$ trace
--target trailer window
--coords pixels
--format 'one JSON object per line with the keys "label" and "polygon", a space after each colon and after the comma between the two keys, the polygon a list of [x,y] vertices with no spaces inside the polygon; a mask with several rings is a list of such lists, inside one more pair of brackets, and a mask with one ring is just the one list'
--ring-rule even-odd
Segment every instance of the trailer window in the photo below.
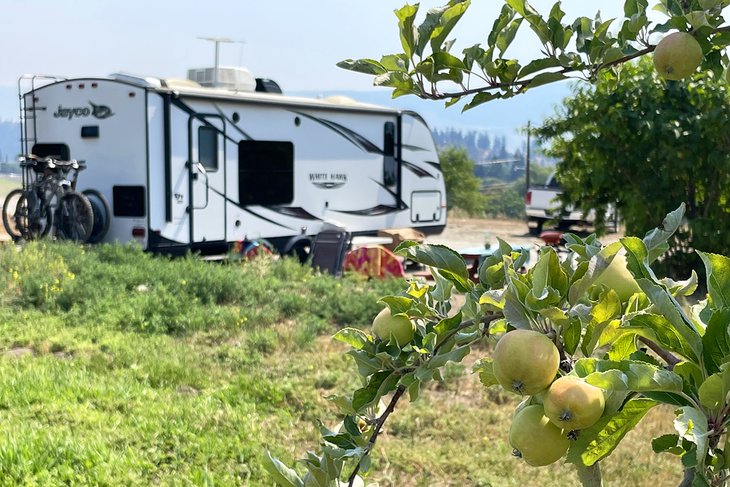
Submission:
{"label": "trailer window", "polygon": [[207,171],[216,171],[218,168],[218,131],[216,128],[208,126],[200,126],[198,129],[198,155],[199,161]]}
{"label": "trailer window", "polygon": [[294,198],[294,145],[290,142],[244,140],[238,143],[239,153],[239,202],[244,205],[265,205],[290,204]]}
{"label": "trailer window", "polygon": [[142,186],[113,186],[112,192],[113,198],[113,210],[114,216],[121,217],[142,217],[146,216],[145,188]]}

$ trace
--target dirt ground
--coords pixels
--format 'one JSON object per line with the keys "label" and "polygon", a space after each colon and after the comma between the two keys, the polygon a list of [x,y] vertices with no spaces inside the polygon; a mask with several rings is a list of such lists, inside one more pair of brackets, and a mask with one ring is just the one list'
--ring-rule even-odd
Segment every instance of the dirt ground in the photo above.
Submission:
{"label": "dirt ground", "polygon": [[427,237],[426,243],[446,245],[456,250],[481,247],[488,245],[493,247],[498,245],[497,236],[510,244],[527,246],[540,244],[541,240],[535,236],[529,235],[527,225],[524,221],[516,220],[485,219],[471,218],[448,218],[446,229],[442,234]]}

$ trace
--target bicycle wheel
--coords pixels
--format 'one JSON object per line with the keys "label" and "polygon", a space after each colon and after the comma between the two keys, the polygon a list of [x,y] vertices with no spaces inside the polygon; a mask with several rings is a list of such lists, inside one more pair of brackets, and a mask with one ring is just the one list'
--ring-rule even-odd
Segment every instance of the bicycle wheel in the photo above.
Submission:
{"label": "bicycle wheel", "polygon": [[31,240],[42,238],[48,234],[53,224],[53,213],[50,207],[44,205],[33,191],[17,189],[8,195],[3,206],[3,223],[7,232],[16,240],[20,239]]}
{"label": "bicycle wheel", "polygon": [[19,240],[23,235],[23,228],[27,228],[27,215],[28,213],[27,202],[22,189],[15,189],[6,196],[3,205],[3,212],[2,219],[5,230],[13,240]]}
{"label": "bicycle wheel", "polygon": [[97,243],[101,241],[108,231],[110,225],[111,215],[110,205],[104,195],[98,191],[93,189],[87,189],[82,192],[88,199],[92,206],[94,221],[91,235],[88,240],[89,243]]}
{"label": "bicycle wheel", "polygon": [[72,191],[63,195],[59,200],[56,215],[57,226],[56,230],[59,237],[63,239],[79,242],[87,242],[91,235],[94,224],[94,217],[93,210],[88,198],[82,194],[74,191]]}

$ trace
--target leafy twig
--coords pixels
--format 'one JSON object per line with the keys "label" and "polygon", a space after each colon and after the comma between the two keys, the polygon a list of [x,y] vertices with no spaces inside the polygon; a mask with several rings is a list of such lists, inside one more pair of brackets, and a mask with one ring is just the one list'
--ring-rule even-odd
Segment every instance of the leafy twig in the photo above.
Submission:
{"label": "leafy twig", "polygon": [[349,487],[353,487],[354,480],[359,472],[363,458],[365,458],[369,454],[377,439],[387,418],[393,411],[397,403],[406,390],[405,386],[399,384],[386,409],[376,422],[375,428],[369,439],[368,444],[365,449],[365,452],[348,479],[348,483]]}
{"label": "leafy twig", "polygon": [[668,351],[662,348],[654,342],[642,336],[639,336],[638,340],[646,345],[655,353],[667,363],[669,369],[672,370],[676,364],[680,363],[681,359],[678,358]]}

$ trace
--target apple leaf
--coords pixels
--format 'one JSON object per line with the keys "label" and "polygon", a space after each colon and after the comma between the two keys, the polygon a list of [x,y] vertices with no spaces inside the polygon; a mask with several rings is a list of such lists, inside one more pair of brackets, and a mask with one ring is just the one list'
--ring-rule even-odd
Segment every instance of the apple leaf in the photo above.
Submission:
{"label": "apple leaf", "polygon": [[665,349],[679,354],[694,361],[698,360],[702,348],[701,337],[684,326],[678,327],[669,322],[665,316],[649,313],[642,312],[631,316],[627,321],[622,324],[620,328],[632,330],[646,330],[648,333],[640,333],[648,338],[656,341]]}
{"label": "apple leaf", "polygon": [[683,387],[683,381],[681,377],[673,372],[639,361],[622,361],[616,362],[607,360],[589,359],[580,359],[576,364],[576,373],[592,385],[609,390],[622,390],[638,392],[660,391],[667,392],[681,392]]}
{"label": "apple leaf", "polygon": [[713,373],[719,371],[722,364],[728,361],[730,354],[730,331],[727,324],[730,323],[730,308],[723,308],[712,313],[709,320],[705,333],[702,338],[703,352],[703,360],[708,372]]}
{"label": "apple leaf", "polygon": [[350,345],[357,350],[361,350],[369,344],[373,343],[372,337],[369,336],[359,329],[347,327],[340,330],[333,336],[333,339]]}
{"label": "apple leaf", "polygon": [[428,368],[433,369],[444,366],[449,361],[457,363],[461,362],[470,352],[470,347],[466,346],[467,347],[459,347],[452,350],[446,353],[439,354],[433,357],[428,363]]}
{"label": "apple leaf", "polygon": [[682,281],[676,281],[668,277],[666,277],[661,280],[662,284],[666,287],[673,296],[689,296],[697,290],[698,284],[698,275],[693,269],[689,279]]}
{"label": "apple leaf", "polygon": [[652,263],[669,248],[667,241],[677,230],[681,224],[685,213],[685,204],[681,203],[679,207],[666,215],[662,222],[661,226],[650,231],[645,236],[643,241],[647,250],[647,264]]}
{"label": "apple leaf", "polygon": [[387,305],[390,310],[392,315],[405,314],[411,309],[414,300],[405,296],[385,296],[378,301]]}
{"label": "apple leaf", "polygon": [[598,303],[594,305],[588,317],[589,318],[581,346],[583,353],[586,357],[590,356],[600,339],[602,333],[611,322],[613,320],[621,314],[621,301],[615,290],[609,289],[601,293]]}
{"label": "apple leaf", "polygon": [[464,258],[457,252],[443,245],[423,244],[416,244],[413,242],[403,242],[395,249],[395,253],[408,258],[413,261],[429,266],[437,268],[444,277],[453,283],[458,290],[462,292],[467,292],[473,287],[473,283],[470,281]]}
{"label": "apple leaf", "polygon": [[720,372],[713,374],[702,383],[699,388],[699,399],[701,404],[711,410],[717,410],[726,404],[728,394],[730,391],[730,364],[724,364],[721,368]]}
{"label": "apple leaf", "polygon": [[397,17],[400,34],[401,44],[405,54],[410,58],[416,48],[415,30],[413,24],[419,7],[417,3],[416,5],[406,5],[395,11]]}
{"label": "apple leaf", "polygon": [[589,428],[582,430],[576,441],[572,443],[567,456],[567,462],[589,466],[609,455],[618,445],[625,435],[634,428],[648,411],[659,403],[652,400],[644,398],[628,400],[615,415],[601,417],[598,422]]}
{"label": "apple leaf", "polygon": [[685,451],[681,444],[680,437],[675,434],[665,434],[653,439],[652,442],[652,448],[655,453],[669,453],[680,456],[685,453]]}
{"label": "apple leaf", "polygon": [[372,375],[367,385],[364,387],[355,391],[353,396],[352,407],[358,412],[377,401],[381,397],[394,389],[398,383],[399,377],[396,373],[395,375],[391,369],[387,371],[379,371]]}
{"label": "apple leaf", "polygon": [[617,241],[605,247],[599,252],[590,258],[586,272],[581,278],[574,281],[570,287],[568,294],[569,302],[574,305],[581,299],[590,287],[605,269],[609,266],[613,259],[621,248],[621,244]]}
{"label": "apple leaf", "polygon": [[649,252],[644,241],[636,237],[624,237],[619,240],[626,250],[627,269],[632,273],[637,280],[643,278],[656,282],[657,278],[653,271],[649,266]]}
{"label": "apple leaf", "polygon": [[697,330],[695,325],[686,315],[682,307],[672,295],[665,289],[650,279],[636,279],[639,286],[653,305],[655,312],[664,316],[676,329],[678,333],[682,335],[698,357],[701,356],[701,344],[700,335]]}
{"label": "apple leaf", "polygon": [[617,338],[612,344],[608,354],[608,359],[614,361],[625,360],[629,358],[631,354],[637,351],[636,338],[636,333],[624,333]]}
{"label": "apple leaf", "polygon": [[446,318],[442,320],[434,327],[434,331],[440,336],[445,334],[459,327],[461,323],[462,319],[462,315],[461,311],[451,317]]}
{"label": "apple leaf", "polygon": [[717,309],[722,308],[730,308],[730,258],[721,255],[701,252],[697,251],[704,263],[706,269],[707,279],[707,286],[712,306]]}
{"label": "apple leaf", "polygon": [[490,359],[482,359],[475,363],[472,369],[474,373],[478,373],[481,382],[484,386],[489,387],[493,385],[498,385],[499,383],[494,374],[493,369],[493,361]]}
{"label": "apple leaf", "polygon": [[704,463],[704,459],[709,447],[708,441],[707,416],[701,411],[693,407],[685,406],[677,410],[677,416],[674,421],[674,427],[681,437],[695,444],[697,448],[696,455],[696,462],[700,465]]}
{"label": "apple leaf", "polygon": [[304,483],[295,471],[285,465],[277,459],[271,456],[270,452],[267,450],[262,461],[262,465],[266,471],[270,474],[274,481],[281,487],[304,487]]}

